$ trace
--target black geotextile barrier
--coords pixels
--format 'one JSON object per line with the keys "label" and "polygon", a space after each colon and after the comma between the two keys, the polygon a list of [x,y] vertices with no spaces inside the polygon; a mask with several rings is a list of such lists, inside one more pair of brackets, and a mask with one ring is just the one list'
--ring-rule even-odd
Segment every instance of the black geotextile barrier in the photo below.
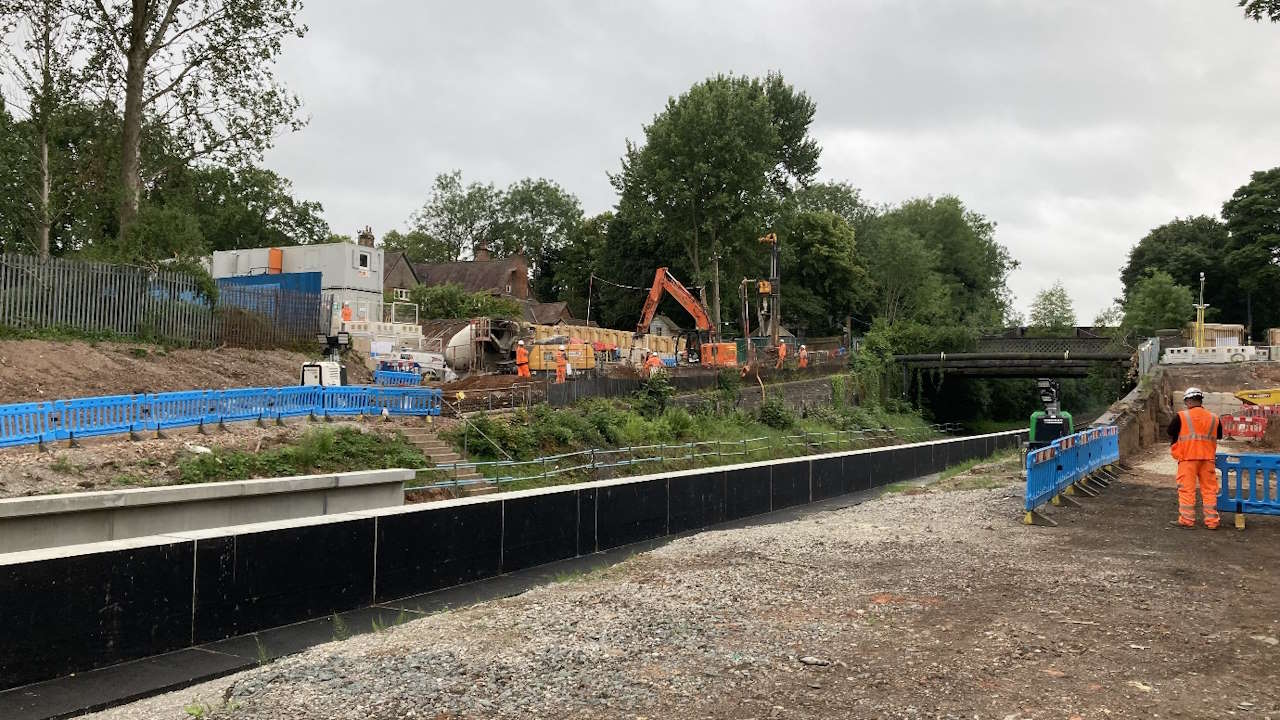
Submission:
{"label": "black geotextile barrier", "polygon": [[16,686],[446,588],[544,564],[911,479],[1018,444],[1025,432],[686,471],[523,493],[333,516],[263,529],[230,528],[192,533],[193,539],[167,538],[141,539],[95,552],[58,556],[57,551],[0,556],[0,615],[6,622],[0,634],[0,690]]}

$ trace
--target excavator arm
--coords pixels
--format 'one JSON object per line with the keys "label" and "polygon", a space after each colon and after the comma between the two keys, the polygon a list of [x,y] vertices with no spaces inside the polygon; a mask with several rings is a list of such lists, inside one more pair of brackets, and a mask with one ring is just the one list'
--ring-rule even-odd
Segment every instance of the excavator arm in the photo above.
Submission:
{"label": "excavator arm", "polygon": [[659,267],[656,272],[653,283],[646,300],[640,321],[636,327],[636,334],[647,333],[664,290],[668,293],[693,317],[698,331],[709,333],[713,339],[718,336],[712,323],[708,312],[699,300],[674,278],[666,267]]}

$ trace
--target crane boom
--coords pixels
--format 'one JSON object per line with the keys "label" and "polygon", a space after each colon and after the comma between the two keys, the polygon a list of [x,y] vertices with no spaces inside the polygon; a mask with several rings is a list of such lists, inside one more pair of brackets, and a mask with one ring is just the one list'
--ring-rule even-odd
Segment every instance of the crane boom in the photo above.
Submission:
{"label": "crane boom", "polygon": [[668,293],[693,317],[697,330],[709,334],[713,343],[719,337],[710,318],[708,311],[696,297],[674,278],[666,267],[659,267],[656,272],[653,283],[646,300],[640,320],[636,327],[636,334],[647,333],[664,290]]}

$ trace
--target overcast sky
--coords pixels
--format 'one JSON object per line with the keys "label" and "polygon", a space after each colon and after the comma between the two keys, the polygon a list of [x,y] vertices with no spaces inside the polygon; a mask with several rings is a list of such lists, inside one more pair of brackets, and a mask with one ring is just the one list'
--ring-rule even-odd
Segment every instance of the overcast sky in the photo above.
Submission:
{"label": "overcast sky", "polygon": [[1080,322],[1087,323],[1119,293],[1118,271],[1130,247],[1150,229],[1177,216],[1214,213],[1251,171],[1280,165],[1280,26],[1245,21],[1233,0],[933,0],[654,2],[415,2],[408,0],[305,0],[309,36],[286,47],[279,74],[302,98],[312,121],[305,130],[280,139],[266,163],[293,180],[298,196],[322,202],[335,233],[371,224],[377,235],[404,227],[437,173],[460,168],[467,179],[505,184],[525,176],[551,178],[578,196],[589,213],[610,209],[616,198],[605,173],[617,170],[626,137],[636,139],[668,97],[717,72],[762,74],[774,68],[818,103],[813,132],[823,146],[821,178],[851,181],[873,203],[895,203],[914,196],[951,194],[998,223],[997,237],[1021,264],[1009,282],[1024,313],[1035,293],[1060,278],[1073,297]]}

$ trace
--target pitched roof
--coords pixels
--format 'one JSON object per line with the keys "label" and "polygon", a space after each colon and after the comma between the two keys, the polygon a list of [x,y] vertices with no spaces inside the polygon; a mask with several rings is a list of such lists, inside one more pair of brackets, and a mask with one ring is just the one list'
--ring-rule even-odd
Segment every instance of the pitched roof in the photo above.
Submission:
{"label": "pitched roof", "polygon": [[563,319],[567,321],[572,318],[572,314],[567,311],[567,302],[559,302],[541,303],[530,301],[524,305],[524,316],[527,321],[539,324],[550,325],[555,324]]}
{"label": "pitched roof", "polygon": [[513,285],[512,274],[527,273],[527,264],[521,256],[512,256],[507,258],[485,261],[464,261],[434,264],[430,263],[412,264],[413,271],[422,285],[440,285],[451,283],[460,285],[469,292],[489,292],[506,293],[508,285]]}

